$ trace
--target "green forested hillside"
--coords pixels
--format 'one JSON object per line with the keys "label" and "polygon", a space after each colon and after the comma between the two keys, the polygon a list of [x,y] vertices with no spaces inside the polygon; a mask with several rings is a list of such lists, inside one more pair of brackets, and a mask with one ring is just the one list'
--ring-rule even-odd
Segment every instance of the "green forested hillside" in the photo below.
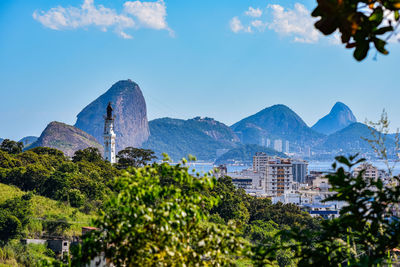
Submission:
{"label": "green forested hillside", "polygon": [[62,152],[52,148],[38,147],[22,152],[22,148],[17,142],[10,141],[1,143],[0,150],[0,264],[6,264],[6,266],[41,266],[43,260],[51,264],[57,262],[56,255],[44,245],[25,245],[18,241],[25,238],[46,239],[56,239],[60,238],[72,241],[72,237],[81,236],[82,226],[91,226],[98,210],[106,199],[112,195],[111,181],[121,173],[109,163],[103,160],[97,149],[91,148],[77,151],[72,160],[64,156]]}
{"label": "green forested hillside", "polygon": [[150,130],[150,136],[147,142],[143,143],[143,148],[153,149],[159,155],[165,152],[174,160],[179,160],[189,154],[196,156],[199,160],[215,160],[217,149],[230,149],[236,147],[239,141],[235,133],[226,125],[210,118],[203,118],[197,117],[197,118],[186,120],[167,118],[157,119],[149,122]]}
{"label": "green forested hillside", "polygon": [[[91,222],[95,217],[95,213],[91,212],[88,214],[83,213],[76,208],[74,208],[64,202],[57,201],[44,197],[36,195],[33,195],[31,200],[32,216],[30,217],[31,222],[24,231],[27,237],[35,238],[39,237],[43,230],[43,225],[48,221],[53,221],[63,219],[71,225],[62,235],[70,237],[73,236],[79,236],[81,233],[81,227],[90,226],[92,222]],[[0,205],[6,201],[16,197],[20,197],[27,194],[16,187],[0,183]]]}

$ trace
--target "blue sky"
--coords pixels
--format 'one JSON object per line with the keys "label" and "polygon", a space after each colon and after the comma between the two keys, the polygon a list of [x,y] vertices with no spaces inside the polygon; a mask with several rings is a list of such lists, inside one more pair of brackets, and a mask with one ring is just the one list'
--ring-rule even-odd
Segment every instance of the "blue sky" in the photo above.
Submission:
{"label": "blue sky", "polygon": [[355,62],[350,52],[336,42],[334,37],[324,37],[315,32],[311,26],[313,21],[306,13],[314,8],[314,1],[262,0],[195,0],[187,1],[167,0],[163,1],[81,0],[2,0],[0,4],[0,89],[2,101],[0,107],[0,137],[16,139],[29,135],[39,135],[48,123],[55,120],[73,125],[80,110],[104,92],[118,80],[130,78],[139,84],[146,99],[149,119],[162,117],[189,118],[197,116],[212,117],[229,125],[268,106],[279,103],[287,105],[303,118],[310,126],[327,113],[336,101],[342,101],[350,107],[359,121],[376,120],[384,107],[387,111],[394,129],[400,126],[400,106],[398,102],[400,91],[395,78],[398,71],[399,45],[395,42],[389,46],[390,54],[373,60],[374,52],[362,63]]}

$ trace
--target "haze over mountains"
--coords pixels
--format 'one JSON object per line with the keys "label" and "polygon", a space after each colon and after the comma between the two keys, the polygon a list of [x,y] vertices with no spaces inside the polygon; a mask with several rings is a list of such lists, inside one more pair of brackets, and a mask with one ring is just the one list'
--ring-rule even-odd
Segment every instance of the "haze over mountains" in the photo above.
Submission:
{"label": "haze over mountains", "polygon": [[[108,103],[112,103],[114,108],[117,151],[129,146],[148,148],[153,150],[159,155],[164,152],[168,153],[175,161],[190,154],[197,156],[201,160],[227,162],[234,160],[248,160],[251,155],[258,151],[263,151],[271,155],[283,155],[273,149],[273,141],[280,140],[284,144],[289,141],[289,152],[296,156],[308,158],[313,157],[317,159],[322,155],[327,155],[332,158],[336,154],[345,151],[353,151],[365,153],[371,153],[369,146],[361,137],[371,137],[371,130],[365,125],[357,122],[350,108],[338,101],[332,108],[329,114],[323,117],[314,125],[310,128],[293,110],[282,104],[274,105],[241,120],[229,127],[223,123],[210,118],[204,118],[198,117],[187,120],[168,118],[156,119],[148,122],[147,115],[146,103],[140,88],[136,83],[130,80],[124,80],[116,83],[102,95],[84,108],[77,116],[76,127],[57,122],[50,123],[39,138],[30,146],[48,146],[62,150],[67,156],[72,156],[75,151],[90,146],[95,146],[102,150],[103,137],[104,117]],[[393,147],[393,140],[389,137],[388,145]],[[27,141],[32,142],[33,137]]]}

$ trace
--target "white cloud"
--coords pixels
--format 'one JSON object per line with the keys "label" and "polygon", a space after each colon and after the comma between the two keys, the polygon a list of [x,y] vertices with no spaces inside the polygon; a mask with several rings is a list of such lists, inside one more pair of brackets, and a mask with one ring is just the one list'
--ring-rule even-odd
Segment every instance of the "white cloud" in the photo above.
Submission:
{"label": "white cloud", "polygon": [[294,9],[286,9],[279,5],[271,5],[267,6],[272,10],[272,22],[268,24],[268,28],[280,34],[285,35],[292,35],[295,42],[312,43],[317,43],[321,35],[315,28],[314,25],[315,20],[310,16],[311,12],[305,8],[305,6],[299,3],[294,4]]}
{"label": "white cloud", "polygon": [[[230,21],[231,29],[234,33],[243,32],[253,33],[265,31],[267,29],[275,32],[283,36],[290,36],[294,42],[311,43],[317,43],[320,39],[322,35],[315,29],[314,25],[316,18],[311,18],[311,11],[309,10],[303,5],[299,3],[295,3],[293,8],[286,8],[277,4],[268,5],[265,12],[258,8],[249,7],[245,14],[247,16],[239,17],[235,17]],[[337,43],[337,40],[329,42],[332,44]],[[331,37],[334,39],[338,37]]]}
{"label": "white cloud", "polygon": [[259,31],[263,31],[267,26],[267,23],[262,22],[264,21],[258,20],[254,20],[252,21],[251,22],[251,26],[258,29]]}
{"label": "white cloud", "polygon": [[146,2],[136,1],[128,2],[124,3],[125,11],[129,14],[134,15],[143,26],[154,29],[167,29],[168,27],[166,21],[166,6],[163,0],[155,2]]}
{"label": "white cloud", "polygon": [[113,9],[107,8],[102,5],[95,5],[93,0],[84,0],[83,4],[79,7],[64,7],[60,6],[52,8],[47,11],[34,11],[33,18],[38,21],[44,26],[54,30],[64,30],[80,28],[86,28],[90,26],[98,27],[101,31],[106,31],[110,28],[114,30],[120,37],[128,39],[133,37],[124,31],[126,29],[136,29],[143,27],[159,30],[164,29],[171,31],[168,27],[166,21],[166,8],[165,3],[161,0],[154,2],[128,1],[124,3],[124,9],[122,13],[118,13]]}
{"label": "white cloud", "polygon": [[261,9],[257,8],[249,7],[249,8],[245,13],[245,15],[252,17],[260,17],[262,14],[263,13]]}
{"label": "white cloud", "polygon": [[230,26],[231,30],[235,33],[237,33],[244,29],[244,28],[241,22],[238,17],[233,17],[230,22]]}
{"label": "white cloud", "polygon": [[239,19],[238,17],[233,17],[230,22],[230,27],[231,31],[235,33],[244,32],[250,33],[252,32],[252,28],[249,26],[244,27],[242,23]]}

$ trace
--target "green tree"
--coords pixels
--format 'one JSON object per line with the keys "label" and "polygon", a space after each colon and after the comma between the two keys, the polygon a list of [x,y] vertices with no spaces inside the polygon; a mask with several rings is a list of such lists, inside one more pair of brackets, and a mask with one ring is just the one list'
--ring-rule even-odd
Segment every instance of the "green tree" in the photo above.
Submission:
{"label": "green tree", "polygon": [[62,237],[65,231],[69,229],[72,226],[62,214],[59,215],[55,215],[50,217],[45,218],[43,225],[44,230],[50,235],[53,236],[57,236]]}
{"label": "green tree", "polygon": [[4,151],[0,150],[0,168],[4,168],[9,169],[22,166],[22,162],[11,155]]}
{"label": "green tree", "polygon": [[0,210],[0,245],[6,243],[11,239],[16,237],[20,234],[22,230],[22,226],[20,221],[13,215],[9,212],[4,210]]}
{"label": "green tree", "polygon": [[153,160],[157,158],[152,150],[148,149],[135,148],[131,147],[128,147],[123,150],[119,151],[117,155],[118,161],[117,167],[120,169],[125,169],[129,167],[133,167],[136,168],[141,167],[146,165]]}
{"label": "green tree", "polygon": [[273,240],[278,231],[279,227],[275,222],[271,221],[267,221],[257,220],[245,226],[244,235],[253,243],[265,243],[269,241]]}
{"label": "green tree", "polygon": [[29,150],[39,155],[50,155],[58,157],[63,158],[65,157],[63,152],[54,148],[44,147],[36,147]]}
{"label": "green tree", "polygon": [[217,214],[223,219],[227,222],[230,220],[234,220],[241,225],[243,225],[247,223],[249,219],[250,215],[248,211],[248,203],[246,200],[247,196],[243,189],[238,189],[234,186],[230,177],[225,176],[218,179],[214,188],[210,191],[210,195],[222,199],[219,203],[211,208],[210,213],[213,214]]}
{"label": "green tree", "polygon": [[332,34],[337,30],[341,33],[341,42],[347,46],[345,47],[350,49],[354,48],[354,58],[359,61],[363,60],[366,57],[371,46],[374,46],[378,52],[386,55],[388,52],[385,47],[388,41],[394,34],[400,23],[399,18],[400,0],[317,0],[318,5],[312,13],[312,16],[321,18],[315,24],[316,28],[326,35]]}
{"label": "green tree", "polygon": [[32,214],[32,210],[31,208],[30,201],[32,197],[32,194],[26,194],[21,197],[17,197],[7,200],[0,204],[0,242],[6,243],[7,241],[20,235],[24,227],[29,223],[29,219]]}
{"label": "green tree", "polygon": [[[237,255],[243,250],[243,245],[233,227],[214,224],[206,222],[206,214],[201,207],[206,200],[202,194],[193,192],[197,190],[204,190],[213,185],[213,180],[208,177],[196,178],[189,174],[187,168],[180,165],[172,166],[167,163],[162,163],[135,169],[131,169],[116,180],[114,185],[118,194],[105,204],[105,209],[95,224],[100,230],[91,232],[83,238],[83,244],[74,252],[73,265],[79,265],[102,252],[115,266],[150,266],[154,265],[163,266],[202,265],[207,264],[211,266],[228,264]],[[166,184],[160,183],[163,178],[167,180],[173,179],[178,186],[172,183]],[[185,194],[181,188],[193,188],[192,194]]]}
{"label": "green tree", "polygon": [[10,154],[18,154],[22,152],[23,147],[23,143],[22,142],[18,142],[8,139],[4,139],[0,146],[0,150],[4,151]]}
{"label": "green tree", "polygon": [[83,161],[94,162],[103,161],[103,159],[98,148],[92,147],[88,147],[88,148],[81,150],[76,151],[73,157],[72,161],[76,163],[76,162]]}

